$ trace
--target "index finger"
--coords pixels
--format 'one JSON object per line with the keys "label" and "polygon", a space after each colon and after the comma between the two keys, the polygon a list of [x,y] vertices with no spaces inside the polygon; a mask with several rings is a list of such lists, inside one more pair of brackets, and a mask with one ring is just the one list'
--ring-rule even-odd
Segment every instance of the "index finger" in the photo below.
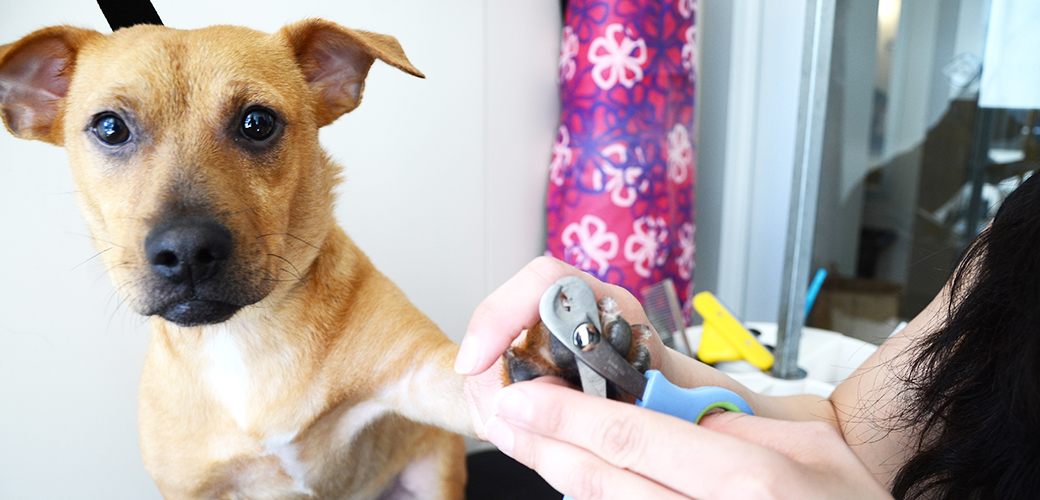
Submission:
{"label": "index finger", "polygon": [[539,320],[538,303],[545,290],[563,276],[578,276],[588,283],[597,299],[608,295],[616,300],[623,315],[632,322],[633,317],[636,323],[646,323],[645,314],[634,297],[622,288],[604,283],[590,275],[551,257],[538,257],[529,263],[514,276],[485,299],[477,308],[472,317],[457,358],[455,367],[457,372],[468,375],[484,372],[499,358],[522,331],[535,325]]}
{"label": "index finger", "polygon": [[[720,489],[732,483],[733,471],[767,470],[783,466],[783,458],[779,453],[725,434],[714,432],[678,418],[630,405],[591,396],[562,387],[531,381],[514,384],[499,391],[495,401],[499,417],[506,423],[531,434],[567,443],[588,451],[614,467],[631,471],[685,495],[697,498],[714,498]],[[514,458],[530,466],[532,447],[516,446]]]}

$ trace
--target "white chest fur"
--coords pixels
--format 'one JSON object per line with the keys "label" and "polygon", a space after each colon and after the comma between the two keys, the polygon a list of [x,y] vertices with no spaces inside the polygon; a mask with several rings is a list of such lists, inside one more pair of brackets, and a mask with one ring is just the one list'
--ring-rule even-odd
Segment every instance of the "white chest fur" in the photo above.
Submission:
{"label": "white chest fur", "polygon": [[304,493],[312,496],[314,492],[306,483],[310,465],[300,460],[298,446],[292,442],[296,436],[295,432],[289,434],[277,435],[264,439],[261,443],[265,449],[264,456],[274,456],[280,461],[283,471],[292,479],[292,490],[297,493]]}
{"label": "white chest fur", "polygon": [[205,346],[205,351],[208,364],[205,377],[214,397],[224,405],[240,428],[245,428],[247,415],[250,389],[250,375],[243,357],[242,351],[234,335],[226,327],[219,327],[209,338]]}
{"label": "white chest fur", "polygon": [[[256,422],[254,413],[271,414],[271,409],[258,408],[263,405],[263,381],[258,378],[265,370],[253,365],[263,360],[251,357],[245,343],[249,341],[241,335],[249,335],[239,327],[231,328],[221,325],[206,332],[203,361],[203,380],[210,393],[228,412],[240,430],[253,437],[262,449],[258,458],[276,457],[283,471],[292,481],[282,487],[297,493],[314,494],[309,479],[321,466],[301,458],[302,445],[314,439],[306,439],[312,433],[307,427],[296,429],[265,429],[262,423]],[[328,437],[341,446],[348,446],[365,427],[390,411],[402,399],[402,391],[407,389],[413,381],[414,373],[408,373],[400,380],[385,387],[373,397],[339,413]],[[246,477],[253,473],[247,469],[239,471]],[[300,406],[286,410],[301,410]]]}

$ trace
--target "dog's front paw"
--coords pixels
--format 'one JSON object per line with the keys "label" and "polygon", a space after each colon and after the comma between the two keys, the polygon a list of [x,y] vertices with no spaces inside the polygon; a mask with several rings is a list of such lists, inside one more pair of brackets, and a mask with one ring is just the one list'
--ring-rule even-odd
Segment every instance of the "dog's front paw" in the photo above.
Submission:
{"label": "dog's front paw", "polygon": [[[581,386],[580,378],[575,358],[572,352],[550,333],[544,323],[540,322],[528,330],[527,335],[520,344],[510,347],[505,354],[504,380],[506,384],[533,379],[542,376],[550,375],[559,377],[576,386]],[[649,327],[644,325],[631,325],[622,317],[615,299],[607,297],[598,301],[598,305],[603,334],[613,349],[623,356],[632,366],[642,373],[650,367],[650,351],[647,344],[651,336]],[[618,399],[622,393],[608,381],[608,397]]]}

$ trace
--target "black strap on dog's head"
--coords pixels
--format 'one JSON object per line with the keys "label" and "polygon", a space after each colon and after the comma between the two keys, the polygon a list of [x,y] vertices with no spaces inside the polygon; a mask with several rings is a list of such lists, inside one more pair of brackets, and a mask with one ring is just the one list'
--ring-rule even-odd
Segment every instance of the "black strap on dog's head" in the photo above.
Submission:
{"label": "black strap on dog's head", "polygon": [[163,24],[156,11],[149,0],[98,0],[98,3],[113,31],[138,24],[150,24],[159,25]]}

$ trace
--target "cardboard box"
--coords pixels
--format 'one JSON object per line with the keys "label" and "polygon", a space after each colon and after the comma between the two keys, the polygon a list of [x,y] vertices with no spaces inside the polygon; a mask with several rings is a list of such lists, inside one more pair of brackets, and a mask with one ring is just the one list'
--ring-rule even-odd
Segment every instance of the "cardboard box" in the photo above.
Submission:
{"label": "cardboard box", "polygon": [[836,277],[832,275],[825,281],[811,312],[808,324],[814,327],[838,332],[857,339],[876,344],[881,344],[900,323],[900,306],[902,287],[897,284],[883,281]]}

